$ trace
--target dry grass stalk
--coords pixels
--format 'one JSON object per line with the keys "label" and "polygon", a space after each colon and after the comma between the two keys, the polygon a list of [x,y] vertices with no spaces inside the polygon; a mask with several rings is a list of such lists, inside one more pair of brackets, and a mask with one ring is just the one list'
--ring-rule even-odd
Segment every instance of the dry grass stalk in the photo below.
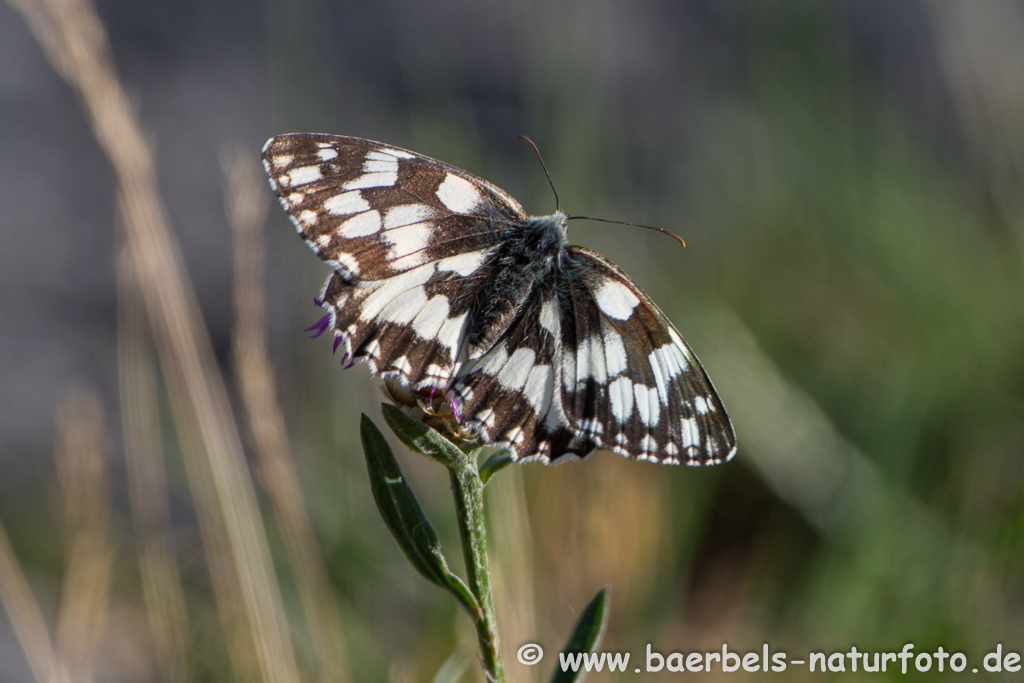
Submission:
{"label": "dry grass stalk", "polygon": [[183,680],[187,658],[188,624],[180,575],[171,544],[169,505],[159,423],[157,376],[142,307],[129,259],[125,256],[119,260],[119,312],[118,351],[122,424],[127,477],[143,594],[154,650],[155,663],[166,681]]}
{"label": "dry grass stalk", "polygon": [[64,507],[63,525],[67,563],[56,629],[56,642],[61,659],[77,681],[88,683],[94,679],[96,654],[103,638],[107,613],[114,549],[111,541],[109,521],[110,485],[108,474],[108,445],[100,399],[93,393],[83,389],[73,389],[67,394],[58,411],[59,446],[57,454],[57,469]]}
{"label": "dry grass stalk", "polygon": [[252,638],[262,680],[277,683],[297,682],[299,678],[284,612],[257,503],[223,382],[192,290],[157,191],[153,159],[114,68],[105,32],[91,4],[86,0],[8,0],[22,14],[44,48],[49,60],[77,91],[82,100],[100,146],[111,161],[118,184],[118,200],[126,228],[127,243],[170,390],[169,397],[182,429],[182,442],[194,476],[208,481],[223,523],[247,625]]}
{"label": "dry grass stalk", "polygon": [[324,681],[349,680],[343,634],[335,600],[313,529],[305,508],[298,475],[293,465],[284,418],[277,400],[274,375],[267,353],[263,270],[265,258],[263,227],[267,204],[266,182],[261,170],[250,155],[239,152],[223,162],[228,186],[227,211],[234,238],[234,307],[233,352],[236,378],[251,430],[264,484],[294,572],[316,658]]}

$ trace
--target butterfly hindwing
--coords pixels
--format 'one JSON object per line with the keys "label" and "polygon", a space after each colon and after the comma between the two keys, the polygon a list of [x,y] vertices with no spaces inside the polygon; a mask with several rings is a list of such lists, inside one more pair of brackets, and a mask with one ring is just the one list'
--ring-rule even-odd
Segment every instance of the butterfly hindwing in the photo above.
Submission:
{"label": "butterfly hindwing", "polygon": [[461,403],[469,426],[481,433],[489,444],[509,449],[514,460],[539,460],[549,462],[569,454],[582,457],[594,449],[594,444],[574,431],[562,405],[562,397],[558,390],[561,375],[564,347],[561,339],[556,287],[539,287],[533,291],[504,336],[479,359],[466,362],[461,369],[452,390]]}
{"label": "butterfly hindwing", "polygon": [[562,401],[569,422],[596,445],[639,459],[670,463],[709,464],[730,459],[735,451],[735,438],[731,423],[708,377],[685,341],[655,304],[619,268],[593,251],[571,246],[562,309],[562,332],[566,347],[573,350],[562,365]]}

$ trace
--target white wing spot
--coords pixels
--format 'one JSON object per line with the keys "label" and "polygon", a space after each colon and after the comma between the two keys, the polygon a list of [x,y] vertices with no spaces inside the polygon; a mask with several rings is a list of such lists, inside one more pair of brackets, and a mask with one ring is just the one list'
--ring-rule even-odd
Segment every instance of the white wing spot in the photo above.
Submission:
{"label": "white wing spot", "polygon": [[641,422],[650,427],[657,425],[660,418],[660,409],[661,405],[656,388],[650,388],[643,384],[634,384],[634,393],[637,411]]}
{"label": "white wing spot", "polygon": [[320,167],[316,165],[297,168],[289,172],[286,176],[282,176],[288,178],[287,186],[292,187],[308,184],[318,180],[322,178]]}
{"label": "white wing spot", "polygon": [[600,336],[595,335],[588,338],[580,345],[577,355],[577,381],[582,382],[591,377],[599,384],[604,384],[608,377],[603,348]]}
{"label": "white wing spot", "polygon": [[381,227],[381,218],[379,212],[375,211],[367,211],[362,213],[358,214],[342,223],[337,231],[340,236],[351,239],[352,238],[363,237],[377,233]]}
{"label": "white wing spot", "polygon": [[696,419],[692,418],[687,418],[682,421],[682,441],[684,448],[690,448],[700,445],[700,434]]}
{"label": "white wing spot", "polygon": [[444,369],[440,365],[434,364],[430,364],[426,369],[424,374],[425,380],[419,384],[420,386],[433,385],[435,380],[444,380],[448,376]]}
{"label": "white wing spot", "polygon": [[363,167],[363,172],[368,174],[383,173],[393,173],[397,174],[398,168],[398,163],[396,159],[389,157],[386,161],[376,160],[368,160]]}
{"label": "white wing spot", "polygon": [[384,231],[381,236],[385,240],[391,243],[392,247],[390,253],[391,257],[395,259],[412,254],[426,248],[430,240],[431,230],[431,223],[416,223]]}
{"label": "white wing spot", "polygon": [[434,339],[447,319],[449,310],[449,303],[447,297],[443,295],[435,295],[429,299],[425,307],[416,316],[412,323],[412,330],[422,338],[429,340]]}
{"label": "white wing spot", "polygon": [[608,386],[608,393],[612,412],[616,419],[623,422],[629,418],[633,411],[634,398],[633,383],[628,377],[622,376],[611,382]]}
{"label": "white wing spot", "polygon": [[338,157],[337,151],[330,146],[326,147],[322,147],[318,152],[317,156],[323,161],[328,161]]}
{"label": "white wing spot", "polygon": [[627,370],[627,360],[625,346],[622,337],[615,331],[609,328],[604,330],[603,340],[604,342],[604,360],[608,376],[615,376]]}
{"label": "white wing spot", "polygon": [[358,276],[360,271],[359,264],[356,258],[350,254],[344,253],[340,253],[335,259],[327,261],[328,265],[335,269],[340,271],[345,274],[352,276]]}
{"label": "white wing spot", "polygon": [[541,326],[549,332],[553,336],[557,337],[560,329],[560,315],[556,298],[552,297],[546,300],[542,307],[539,321]]}
{"label": "white wing spot", "polygon": [[310,225],[317,221],[318,215],[316,212],[309,210],[304,210],[298,214],[298,221],[305,225]]}
{"label": "white wing spot", "polygon": [[350,181],[349,181],[342,186],[348,190],[375,187],[389,187],[394,185],[397,180],[397,171],[389,172],[381,172],[365,173]]}
{"label": "white wing spot", "polygon": [[693,401],[694,407],[698,414],[705,414],[709,412],[712,407],[705,397],[701,396],[697,396]]}
{"label": "white wing spot", "polygon": [[335,215],[347,215],[364,212],[369,210],[370,206],[358,191],[349,191],[334,196],[326,200],[323,205],[328,212]]}
{"label": "white wing spot", "polygon": [[617,280],[609,278],[601,283],[594,294],[599,307],[607,316],[620,320],[627,320],[641,300],[626,286]]}
{"label": "white wing spot", "polygon": [[405,356],[401,356],[401,357],[392,361],[391,365],[394,369],[399,371],[399,372],[407,375],[411,373],[412,367],[409,359]]}
{"label": "white wing spot", "polygon": [[426,263],[428,259],[423,251],[419,251],[394,259],[388,264],[392,270],[399,271],[408,270]]}
{"label": "white wing spot", "polygon": [[418,286],[404,292],[386,305],[378,316],[379,320],[401,324],[411,323],[427,304],[427,295],[423,286]]}
{"label": "white wing spot", "polygon": [[475,251],[461,254],[443,259],[437,262],[438,271],[454,272],[462,276],[469,276],[478,269],[483,262],[485,255],[483,251]]}
{"label": "white wing spot", "polygon": [[508,360],[508,354],[506,344],[502,344],[493,348],[481,359],[480,368],[488,374],[495,375],[500,372]]}
{"label": "white wing spot", "polygon": [[549,409],[553,392],[554,374],[552,365],[533,365],[525,385],[524,394],[527,401],[531,404],[538,415],[544,415]]}
{"label": "white wing spot", "polygon": [[389,230],[402,227],[427,220],[433,217],[434,213],[432,207],[422,204],[403,204],[405,205],[394,206],[388,209],[385,213],[383,222],[384,230]]}
{"label": "white wing spot", "polygon": [[442,203],[450,210],[455,213],[470,213],[483,199],[478,189],[470,182],[458,176],[449,173],[439,187],[436,194]]}
{"label": "white wing spot", "polygon": [[[383,280],[367,282],[366,286],[375,288],[373,293],[367,296],[360,311],[360,319],[365,320],[372,320],[393,300],[404,292],[414,288],[422,290],[422,286],[435,272],[431,263],[417,268]],[[424,303],[426,302],[424,292]]]}
{"label": "white wing spot", "polygon": [[505,364],[498,375],[497,380],[503,387],[514,390],[520,390],[524,387],[534,365],[536,355],[533,350],[525,347],[520,347],[514,351],[512,355]]}
{"label": "white wing spot", "polygon": [[468,315],[468,311],[460,316],[447,319],[441,327],[436,336],[436,340],[447,347],[450,353],[454,356],[460,340],[462,336],[463,327]]}

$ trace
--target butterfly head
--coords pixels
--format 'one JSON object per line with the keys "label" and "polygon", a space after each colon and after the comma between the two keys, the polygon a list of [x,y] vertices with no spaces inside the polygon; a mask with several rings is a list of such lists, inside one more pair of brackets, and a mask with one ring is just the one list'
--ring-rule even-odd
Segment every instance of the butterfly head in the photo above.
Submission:
{"label": "butterfly head", "polygon": [[541,216],[530,216],[524,227],[523,236],[532,248],[539,252],[550,253],[559,250],[567,244],[567,238],[568,218],[566,214],[556,210],[553,214]]}

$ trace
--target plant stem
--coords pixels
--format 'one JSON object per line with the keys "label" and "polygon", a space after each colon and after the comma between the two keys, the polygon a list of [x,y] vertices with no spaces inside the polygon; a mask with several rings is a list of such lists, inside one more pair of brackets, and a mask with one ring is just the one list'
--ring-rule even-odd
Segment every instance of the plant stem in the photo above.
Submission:
{"label": "plant stem", "polygon": [[479,613],[473,616],[484,665],[489,681],[504,683],[505,677],[499,649],[499,639],[495,617],[494,604],[490,581],[483,502],[483,484],[477,470],[475,454],[468,454],[464,460],[449,470],[453,490],[469,588],[478,599],[480,606]]}

